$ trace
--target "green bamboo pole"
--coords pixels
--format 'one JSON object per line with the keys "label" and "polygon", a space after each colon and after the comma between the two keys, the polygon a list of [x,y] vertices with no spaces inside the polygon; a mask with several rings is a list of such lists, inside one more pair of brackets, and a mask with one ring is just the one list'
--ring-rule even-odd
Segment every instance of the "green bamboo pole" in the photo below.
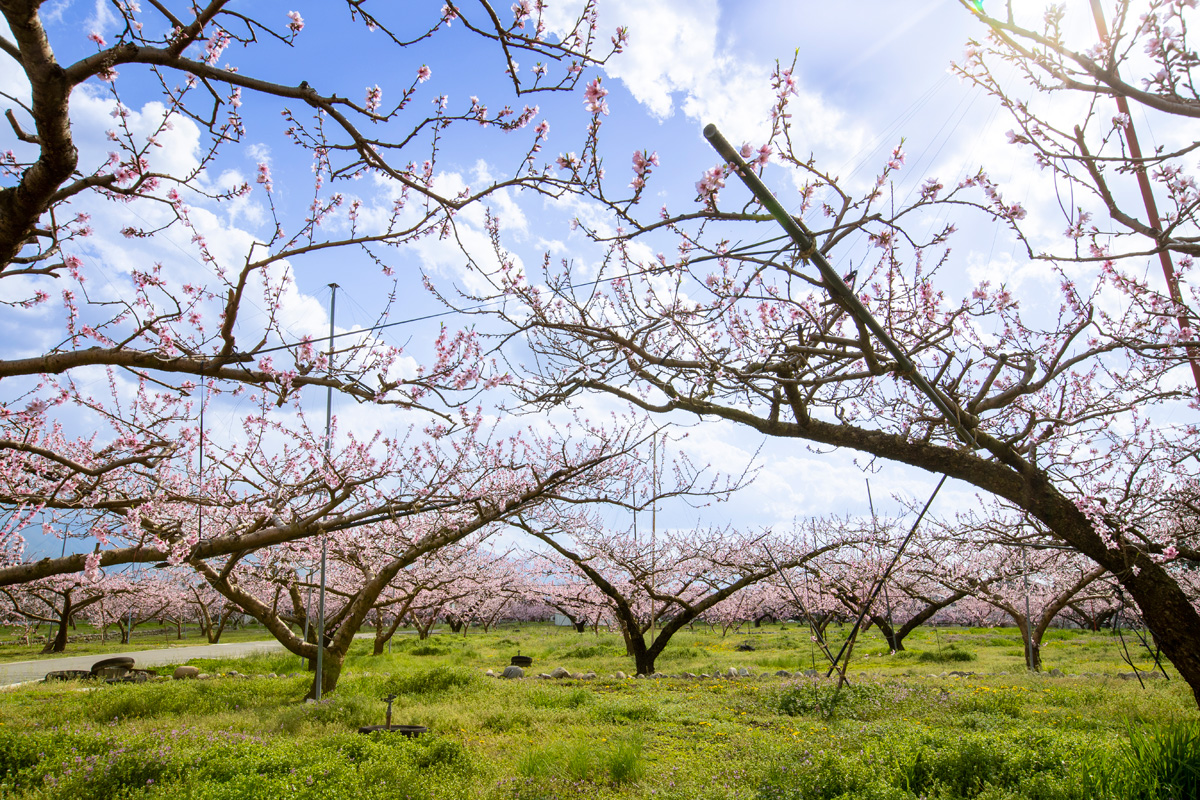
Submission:
{"label": "green bamboo pole", "polygon": [[[718,153],[736,168],[737,174],[755,196],[795,242],[802,257],[810,261],[817,267],[827,289],[837,302],[873,333],[899,365],[897,373],[911,381],[938,409],[966,444],[977,450],[979,446],[967,425],[944,395],[918,372],[914,364],[865,307],[854,292],[848,287],[817,247],[811,233],[787,211],[754,171],[746,163],[713,123],[703,129],[704,136]],[[977,421],[964,413],[973,427]]]}

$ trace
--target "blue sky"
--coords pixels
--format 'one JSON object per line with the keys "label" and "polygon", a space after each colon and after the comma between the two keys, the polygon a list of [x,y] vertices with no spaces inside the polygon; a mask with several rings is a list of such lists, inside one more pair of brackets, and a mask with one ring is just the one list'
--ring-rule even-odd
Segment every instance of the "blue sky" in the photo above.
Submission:
{"label": "blue sky", "polygon": [[[903,136],[908,154],[907,189],[936,174],[948,185],[986,163],[1014,200],[1040,205],[1036,172],[1024,157],[1004,142],[1008,123],[996,102],[946,72],[981,27],[956,0],[869,0],[835,3],[813,0],[618,0],[601,3],[600,31],[629,26],[630,46],[602,69],[590,68],[583,77],[603,76],[611,114],[603,120],[605,167],[621,175],[638,148],[658,152],[661,163],[645,203],[683,209],[695,201],[694,182],[719,160],[700,136],[704,123],[716,122],[735,143],[763,136],[771,95],[767,80],[775,62],[797,60],[796,135],[827,169],[854,184],[868,183]],[[339,2],[244,2],[239,7],[282,27],[288,11],[298,10],[307,24],[293,45],[231,46],[221,58],[246,73],[293,85],[304,79],[321,90],[358,99],[378,84],[386,106],[408,88],[424,64],[433,77],[416,88],[411,113],[420,117],[444,93],[452,110],[462,110],[474,95],[494,109],[511,102],[540,103],[537,119],[551,121],[546,157],[579,149],[589,117],[579,92],[515,100],[495,48],[484,47],[459,26],[401,52],[351,20]],[[813,453],[800,442],[761,442],[726,424],[693,427],[683,447],[701,462],[762,465],[759,480],[729,503],[703,512],[706,522],[770,525],[813,514],[866,512],[864,474],[850,453]],[[375,265],[346,252],[298,259],[291,266],[297,284],[284,302],[290,334],[321,337],[328,327],[326,283],[339,282],[338,330],[375,324],[390,288]],[[226,147],[206,178],[215,187],[253,180],[259,163],[270,164],[276,202],[287,220],[302,215],[313,193],[309,156],[286,143],[279,101],[245,96],[247,134],[243,144]],[[212,283],[214,278],[180,231],[135,243],[115,231],[146,220],[146,209],[85,201],[96,220],[97,236],[80,247],[96,286],[119,295],[134,264],[163,260],[174,274]],[[536,263],[545,251],[584,261],[595,254],[567,223],[580,209],[531,197],[501,196],[495,202],[505,224],[506,245],[527,263]],[[478,185],[489,175],[507,174],[533,137],[530,129],[504,136],[493,131],[462,128],[445,139],[438,165],[440,180]],[[431,241],[389,253],[399,289],[391,320],[419,318],[441,310],[420,288],[421,271],[443,286],[470,283],[459,250]],[[955,266],[965,287],[984,273],[1025,286],[1036,303],[1039,268],[1026,263],[1006,232],[968,223]],[[194,200],[198,217],[224,258],[234,264],[247,242],[270,234],[264,194],[256,183],[248,198],[220,205]],[[104,1],[64,0],[44,6],[51,40],[63,63],[95,50],[87,35],[116,36],[115,20]],[[104,131],[112,102],[101,84],[80,88],[74,102],[74,122],[85,164],[105,157]],[[14,347],[38,353],[62,334],[53,311],[0,313],[0,334]],[[878,464],[871,477],[876,503],[887,510],[889,494],[921,498],[933,487],[933,476]],[[145,72],[129,66],[117,82],[125,102],[139,122],[150,126],[158,110],[159,89]],[[406,33],[434,24],[441,2],[379,3],[379,13]],[[183,169],[196,154],[197,132],[185,122],[163,137],[162,163]],[[391,329],[385,336],[420,357],[436,329],[437,319]],[[394,426],[394,418],[341,401],[335,409],[344,427]],[[338,187],[369,204],[382,204],[393,189],[369,178]],[[972,490],[948,486],[939,503],[943,510],[973,505]],[[764,178],[787,200],[792,182],[780,168],[768,168]],[[19,96],[23,91],[12,64],[2,64],[0,82]],[[689,524],[699,513],[684,507],[664,512],[668,524]],[[215,424],[233,433],[240,408],[234,405]],[[1050,218],[1032,229],[1049,236],[1064,225]],[[463,222],[484,241],[476,211]],[[566,13],[572,3],[550,4],[551,19]],[[305,402],[315,411],[325,399],[314,395]]]}

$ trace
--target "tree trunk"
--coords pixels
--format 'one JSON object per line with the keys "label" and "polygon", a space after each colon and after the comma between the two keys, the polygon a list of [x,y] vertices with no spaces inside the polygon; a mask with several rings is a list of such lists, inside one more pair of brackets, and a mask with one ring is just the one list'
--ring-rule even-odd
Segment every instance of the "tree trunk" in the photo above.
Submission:
{"label": "tree trunk", "polygon": [[375,616],[375,620],[372,655],[377,656],[381,655],[385,644],[388,638],[383,616],[381,611],[376,609]]}
{"label": "tree trunk", "polygon": [[[337,652],[326,647],[322,657],[322,672],[321,693],[323,698],[335,689],[344,663],[345,654]],[[311,669],[314,673],[314,679],[306,698],[315,699],[317,676],[315,672],[315,659],[313,659]]]}
{"label": "tree trunk", "polygon": [[64,598],[63,611],[57,623],[57,630],[53,638],[48,637],[47,643],[41,652],[44,654],[64,652],[67,642],[69,621],[73,611],[69,591]]}
{"label": "tree trunk", "polygon": [[373,649],[373,655],[376,656],[382,655],[385,646],[391,639],[400,625],[403,617],[403,612],[394,616],[391,622],[385,625],[382,621],[382,615],[378,619],[374,640]]}
{"label": "tree trunk", "polygon": [[1040,646],[1040,632],[1030,630],[1029,621],[1020,615],[1012,615],[1016,623],[1022,639],[1023,649],[1027,669],[1034,672],[1041,672]]}
{"label": "tree trunk", "polygon": [[654,674],[656,654],[645,647],[644,641],[635,640],[633,644],[635,667],[636,674],[648,676]]}
{"label": "tree trunk", "polygon": [[[904,650],[902,637],[898,636],[897,632],[886,619],[877,615],[871,614],[870,619],[880,631],[883,635],[888,645],[890,650],[897,652]],[[863,631],[867,630],[864,626]]]}
{"label": "tree trunk", "polygon": [[207,637],[209,644],[218,644],[227,622],[231,617],[234,610],[232,606],[221,613],[215,631],[210,620]]}

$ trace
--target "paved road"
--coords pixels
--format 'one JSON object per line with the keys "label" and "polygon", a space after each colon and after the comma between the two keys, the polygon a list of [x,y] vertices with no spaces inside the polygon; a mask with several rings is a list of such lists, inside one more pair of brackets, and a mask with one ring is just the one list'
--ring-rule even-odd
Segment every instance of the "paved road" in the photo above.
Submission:
{"label": "paved road", "polygon": [[[47,672],[67,670],[90,670],[95,661],[114,656],[129,656],[135,658],[135,667],[140,668],[170,664],[182,664],[193,658],[235,658],[257,653],[284,649],[278,641],[264,641],[230,643],[190,646],[175,646],[161,649],[81,656],[69,656],[58,658],[0,664],[0,687],[43,679]],[[356,639],[373,637],[373,633],[358,633]],[[398,631],[396,635],[413,634],[416,631]],[[301,662],[297,656],[297,670],[301,670]],[[432,634],[439,634],[441,630],[433,630]]]}
{"label": "paved road", "polygon": [[[96,661],[113,656],[129,656],[135,658],[135,666],[140,668],[170,664],[182,664],[193,658],[237,658],[255,653],[282,649],[282,645],[276,641],[244,642],[176,647],[151,650],[67,657],[0,664],[0,686],[10,685],[43,678],[47,672],[63,670],[89,670]],[[297,657],[297,670],[301,662]]]}

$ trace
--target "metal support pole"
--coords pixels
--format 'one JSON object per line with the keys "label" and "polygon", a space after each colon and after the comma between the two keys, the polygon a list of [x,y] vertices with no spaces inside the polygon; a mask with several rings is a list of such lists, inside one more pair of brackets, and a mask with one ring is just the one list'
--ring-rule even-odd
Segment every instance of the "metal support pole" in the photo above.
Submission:
{"label": "metal support pole", "polygon": [[657,435],[652,440],[652,487],[651,508],[652,516],[651,545],[650,610],[651,614],[650,627],[652,637],[654,633],[657,614],[653,594],[656,587],[656,514],[658,482]]}
{"label": "metal support pole", "polygon": [[1027,550],[1022,547],[1023,563],[1026,623],[1025,625],[1026,631],[1027,670],[1036,672],[1031,629],[1032,623],[1030,609],[1028,574],[1029,570],[1027,555]]}
{"label": "metal support pole", "polygon": [[[322,695],[323,681],[323,657],[325,633],[325,604],[327,545],[327,532],[322,530],[321,543],[320,578],[318,611],[316,673],[314,685],[314,699],[319,701]],[[334,352],[334,328],[336,291],[339,285],[331,282],[330,313],[328,371],[332,376]],[[331,449],[331,432],[332,386],[327,388],[327,413],[325,433],[325,445],[326,465],[328,469]]]}
{"label": "metal support pole", "polygon": [[[852,649],[858,632],[875,599],[908,545],[946,480],[948,476],[943,474],[907,535],[894,555],[891,561],[873,588],[849,635],[834,660],[834,665],[827,673],[826,678],[831,676],[839,660],[846,654],[846,661],[843,665],[841,674],[844,682],[844,674],[849,662],[848,648]],[[840,692],[841,681],[838,688]]]}
{"label": "metal support pole", "polygon": [[[197,480],[199,492],[203,495],[204,444],[205,431],[204,418],[204,410],[206,390],[206,383],[203,374],[200,382],[199,434],[198,439],[199,447]],[[203,503],[197,503],[198,541],[203,541]]]}
{"label": "metal support pole", "polygon": [[943,394],[918,372],[914,364],[845,283],[817,247],[812,234],[786,210],[753,170],[746,163],[713,123],[703,129],[704,136],[718,153],[735,168],[739,177],[764,207],[786,231],[798,247],[802,257],[811,261],[818,269],[827,290],[837,303],[874,334],[896,361],[898,365],[897,373],[911,381],[937,408],[966,444],[977,450],[979,446],[970,430],[978,422],[966,413],[957,411]]}
{"label": "metal support pole", "polygon": [[[807,610],[786,573],[782,568],[768,547],[764,543],[764,548],[776,571],[783,579],[811,631],[811,641],[818,645],[831,664],[836,666],[837,661],[829,650],[827,644],[812,617]],[[814,671],[815,669],[815,656],[814,658]]]}
{"label": "metal support pole", "polygon": [[[890,633],[884,636],[892,653],[896,652],[894,637],[894,632],[892,616],[892,609],[889,595],[885,582],[883,589],[887,617],[886,619]],[[870,487],[869,479],[865,479],[870,511],[872,519],[872,531],[874,535],[878,536],[878,530],[877,517],[873,502],[873,498]]]}
{"label": "metal support pole", "polygon": [[[313,572],[310,566],[307,578],[308,583],[306,596],[304,604],[305,616],[303,634],[303,640],[307,643],[311,620],[311,596],[312,592],[311,583]],[[306,661],[302,658],[302,667]]]}
{"label": "metal support pole", "polygon": [[[131,643],[133,626],[134,610],[134,606],[132,598],[131,599],[128,620],[128,629],[126,643]],[[134,572],[134,580],[136,583],[136,569]]]}

